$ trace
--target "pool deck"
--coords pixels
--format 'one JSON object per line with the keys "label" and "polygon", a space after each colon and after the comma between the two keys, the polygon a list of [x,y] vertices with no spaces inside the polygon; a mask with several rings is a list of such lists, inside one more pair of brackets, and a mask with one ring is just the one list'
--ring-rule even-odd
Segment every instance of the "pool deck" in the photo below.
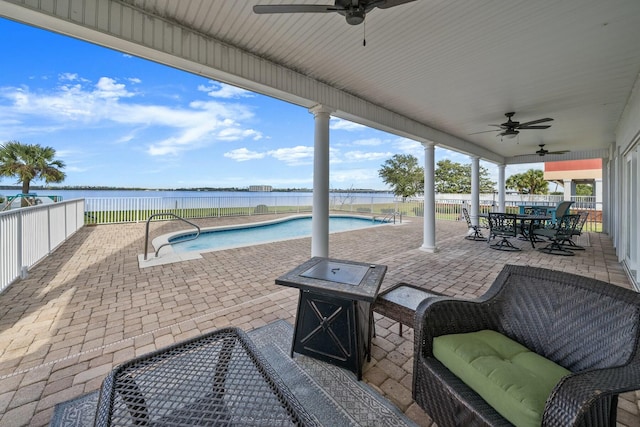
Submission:
{"label": "pool deck", "polygon": [[[298,290],[274,285],[275,278],[309,259],[312,239],[306,238],[206,253],[200,258],[140,268],[138,258],[143,251],[145,223],[85,227],[29,272],[29,277],[14,284],[0,296],[0,426],[48,426],[55,404],[98,389],[104,377],[114,366],[134,357],[223,326],[233,325],[249,331],[281,318],[293,323],[297,306]],[[581,237],[581,243],[588,243],[587,250],[572,257],[551,256],[531,249],[529,242],[517,242],[524,250],[512,253],[489,250],[486,243],[464,240],[467,226],[464,222],[436,221],[438,252],[430,254],[419,249],[422,243],[422,218],[410,218],[401,225],[379,227],[330,235],[330,257],[387,265],[389,269],[382,288],[404,281],[453,296],[472,299],[484,293],[505,264],[540,266],[604,280],[623,287],[631,287],[607,235],[591,233]],[[413,331],[407,328],[401,338],[396,323],[376,315],[377,332],[370,362],[365,365],[363,379],[420,425],[431,426],[431,421],[411,399]],[[623,395],[619,403],[618,426],[640,426],[639,391]],[[260,216],[201,220],[197,223],[204,227],[268,220],[276,216]],[[152,223],[152,237],[182,229],[179,222]]]}

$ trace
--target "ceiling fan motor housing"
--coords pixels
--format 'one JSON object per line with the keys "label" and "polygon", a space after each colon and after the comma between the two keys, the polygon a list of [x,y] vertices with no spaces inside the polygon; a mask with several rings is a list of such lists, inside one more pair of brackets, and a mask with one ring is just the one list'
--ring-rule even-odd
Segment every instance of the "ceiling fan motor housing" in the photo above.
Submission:
{"label": "ceiling fan motor housing", "polygon": [[358,9],[352,9],[346,13],[346,20],[348,24],[353,25],[357,25],[361,24],[364,20],[365,18],[365,14],[364,10]]}

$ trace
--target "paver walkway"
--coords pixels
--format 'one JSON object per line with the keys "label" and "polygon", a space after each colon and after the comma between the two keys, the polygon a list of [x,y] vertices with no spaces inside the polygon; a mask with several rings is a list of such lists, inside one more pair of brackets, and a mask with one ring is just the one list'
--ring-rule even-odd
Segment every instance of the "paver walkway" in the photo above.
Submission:
{"label": "paver walkway", "polygon": [[[48,425],[55,404],[97,389],[105,375],[116,365],[133,357],[222,326],[233,325],[249,330],[281,318],[293,323],[297,305],[297,290],[275,286],[274,279],[309,258],[311,250],[310,238],[207,253],[200,259],[140,269],[137,257],[143,251],[144,223],[86,227],[30,271],[29,277],[14,284],[0,296],[0,426]],[[438,253],[419,251],[422,240],[422,223],[420,218],[411,218],[403,224],[331,235],[329,252],[331,257],[387,265],[389,269],[382,288],[403,280],[453,296],[472,298],[483,294],[506,263],[540,266],[597,278],[625,287],[631,286],[615,255],[610,239],[606,235],[591,233],[587,250],[572,257],[551,256],[533,250],[522,241],[523,252],[510,253],[488,250],[486,243],[465,240],[466,224],[458,222],[437,222]],[[431,425],[429,419],[411,400],[413,331],[407,328],[403,337],[398,337],[398,325],[377,315],[377,332],[370,362],[365,367],[364,379],[420,425]],[[640,426],[638,402],[640,393],[628,393],[619,401],[619,426]],[[197,221],[204,226],[265,220],[271,217],[247,217]],[[152,223],[152,237],[180,228],[179,222]]]}

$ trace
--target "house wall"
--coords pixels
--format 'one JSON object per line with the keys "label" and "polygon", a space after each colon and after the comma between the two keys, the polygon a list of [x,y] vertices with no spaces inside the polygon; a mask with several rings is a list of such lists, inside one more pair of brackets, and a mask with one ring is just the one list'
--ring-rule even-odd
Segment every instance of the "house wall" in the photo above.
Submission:
{"label": "house wall", "polygon": [[609,163],[611,183],[610,196],[612,200],[612,207],[616,210],[612,214],[611,230],[619,259],[624,264],[635,283],[636,289],[640,290],[640,256],[639,252],[640,230],[640,107],[640,76],[636,81],[632,93],[626,106],[616,131],[616,140],[611,159]]}

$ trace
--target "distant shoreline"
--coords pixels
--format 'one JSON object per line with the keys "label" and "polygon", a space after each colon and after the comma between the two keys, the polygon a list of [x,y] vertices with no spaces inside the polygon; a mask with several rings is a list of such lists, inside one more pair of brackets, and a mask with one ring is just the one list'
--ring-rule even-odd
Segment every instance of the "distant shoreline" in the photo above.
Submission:
{"label": "distant shoreline", "polygon": [[[90,186],[58,186],[54,187],[34,186],[30,186],[30,192],[41,191],[48,191],[52,192],[59,191],[172,191],[179,192],[183,191],[222,192],[250,192],[249,188],[220,188],[210,187],[188,188],[148,188],[126,187]],[[350,193],[389,193],[389,190],[355,189],[330,189],[329,192]],[[289,188],[283,189],[273,188],[271,192],[313,192],[313,189],[303,188]],[[20,194],[22,186],[14,186],[0,185],[0,190],[13,190]]]}

